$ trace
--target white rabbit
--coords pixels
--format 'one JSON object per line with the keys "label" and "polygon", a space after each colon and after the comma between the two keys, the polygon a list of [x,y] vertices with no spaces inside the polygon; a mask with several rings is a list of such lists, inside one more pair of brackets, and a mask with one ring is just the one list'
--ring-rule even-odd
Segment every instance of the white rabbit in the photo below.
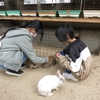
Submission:
{"label": "white rabbit", "polygon": [[53,89],[58,90],[58,87],[63,84],[64,84],[65,80],[65,78],[60,74],[60,70],[57,70],[56,75],[48,75],[43,77],[38,83],[37,87],[39,94],[39,95],[46,96],[51,96],[54,94],[52,93],[51,93]]}

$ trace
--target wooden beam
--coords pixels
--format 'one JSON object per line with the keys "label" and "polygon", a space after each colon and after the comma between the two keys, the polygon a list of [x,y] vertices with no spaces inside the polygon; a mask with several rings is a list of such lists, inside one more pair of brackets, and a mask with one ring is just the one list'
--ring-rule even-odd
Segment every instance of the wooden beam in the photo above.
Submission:
{"label": "wooden beam", "polygon": [[0,20],[8,20],[21,21],[30,21],[36,19],[43,21],[52,22],[70,22],[83,23],[100,23],[100,19],[98,18],[57,18],[43,17],[2,17],[1,15]]}

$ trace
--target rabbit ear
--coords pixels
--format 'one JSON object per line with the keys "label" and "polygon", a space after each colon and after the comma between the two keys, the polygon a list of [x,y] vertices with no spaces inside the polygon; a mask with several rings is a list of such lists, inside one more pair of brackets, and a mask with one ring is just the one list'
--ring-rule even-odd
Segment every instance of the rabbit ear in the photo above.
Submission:
{"label": "rabbit ear", "polygon": [[59,78],[61,74],[59,68],[56,73],[56,74]]}

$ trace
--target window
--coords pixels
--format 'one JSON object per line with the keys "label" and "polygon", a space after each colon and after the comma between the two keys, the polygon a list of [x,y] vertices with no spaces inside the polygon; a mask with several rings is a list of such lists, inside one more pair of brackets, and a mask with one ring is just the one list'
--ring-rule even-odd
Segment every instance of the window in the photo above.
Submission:
{"label": "window", "polygon": [[46,4],[59,3],[71,3],[71,0],[24,0],[24,4],[26,5],[31,4],[39,4],[37,3],[42,4]]}
{"label": "window", "polygon": [[24,0],[24,4],[26,5],[31,4],[37,4],[37,0]]}
{"label": "window", "polygon": [[60,0],[61,2],[59,3],[71,3],[71,0]]}
{"label": "window", "polygon": [[0,2],[0,6],[4,6],[4,2]]}

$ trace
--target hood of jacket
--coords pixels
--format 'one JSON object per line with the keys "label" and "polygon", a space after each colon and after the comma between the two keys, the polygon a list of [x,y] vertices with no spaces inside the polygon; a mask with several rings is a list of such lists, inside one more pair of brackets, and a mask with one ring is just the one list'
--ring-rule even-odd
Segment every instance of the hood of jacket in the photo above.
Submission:
{"label": "hood of jacket", "polygon": [[18,28],[15,30],[11,30],[7,32],[6,37],[9,38],[13,37],[26,35],[32,38],[32,36],[26,29],[22,28]]}

